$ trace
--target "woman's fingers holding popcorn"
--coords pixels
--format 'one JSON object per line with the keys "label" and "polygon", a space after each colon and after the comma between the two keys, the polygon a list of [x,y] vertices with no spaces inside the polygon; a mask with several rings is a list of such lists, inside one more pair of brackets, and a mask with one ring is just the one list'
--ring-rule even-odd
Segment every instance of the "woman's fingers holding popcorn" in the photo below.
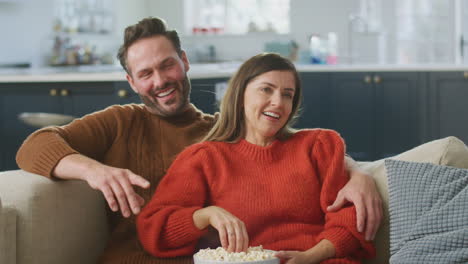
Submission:
{"label": "woman's fingers holding popcorn", "polygon": [[238,228],[239,234],[237,235],[237,239],[236,246],[237,244],[236,251],[237,252],[247,251],[247,249],[249,244],[249,240],[248,235],[245,224],[241,221],[239,220],[238,224]]}
{"label": "woman's fingers holding popcorn", "polygon": [[217,229],[219,234],[222,247],[226,249],[230,252],[236,252],[245,251],[248,246],[248,236],[247,231],[245,225],[242,221],[232,214],[226,210],[220,207],[214,206],[209,207],[210,212],[209,221],[212,226]]}

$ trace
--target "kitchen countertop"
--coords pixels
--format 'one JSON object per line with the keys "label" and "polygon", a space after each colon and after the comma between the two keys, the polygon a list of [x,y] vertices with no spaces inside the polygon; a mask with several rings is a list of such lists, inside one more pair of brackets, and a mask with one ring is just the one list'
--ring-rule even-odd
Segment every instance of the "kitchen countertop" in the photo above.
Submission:
{"label": "kitchen countertop", "polygon": [[[50,67],[26,69],[20,69],[8,68],[0,69],[0,83],[40,82],[87,82],[126,81],[125,73],[120,66],[112,65],[103,65],[99,66],[56,67]],[[370,64],[352,65],[314,65],[298,64],[296,66],[299,72],[396,72],[415,71],[419,72],[438,71],[468,71],[468,65],[439,64],[401,65],[374,65]],[[205,64],[191,64],[188,74],[190,78],[195,79],[218,78],[227,78],[233,75],[241,63],[235,62],[231,63]]]}

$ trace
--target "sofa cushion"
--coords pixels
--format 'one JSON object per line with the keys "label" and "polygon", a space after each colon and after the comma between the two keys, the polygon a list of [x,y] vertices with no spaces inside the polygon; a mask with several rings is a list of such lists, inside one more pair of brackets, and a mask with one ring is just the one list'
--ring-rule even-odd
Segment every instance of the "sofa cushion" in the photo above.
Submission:
{"label": "sofa cushion", "polygon": [[468,170],[431,164],[390,160],[385,160],[385,166],[388,174],[389,188],[390,241],[390,263],[466,263],[468,259]]}
{"label": "sofa cushion", "polygon": [[[391,158],[398,160],[420,162],[425,162],[435,164],[451,166],[461,168],[468,168],[468,148],[462,141],[455,137],[446,137],[446,138],[435,140],[421,145]],[[363,261],[366,263],[388,263],[390,257],[389,228],[389,221],[388,208],[389,200],[387,176],[384,164],[384,160],[379,160],[372,162],[360,162],[361,167],[372,175],[382,198],[384,215],[381,225],[374,241],[377,251],[376,259]]]}

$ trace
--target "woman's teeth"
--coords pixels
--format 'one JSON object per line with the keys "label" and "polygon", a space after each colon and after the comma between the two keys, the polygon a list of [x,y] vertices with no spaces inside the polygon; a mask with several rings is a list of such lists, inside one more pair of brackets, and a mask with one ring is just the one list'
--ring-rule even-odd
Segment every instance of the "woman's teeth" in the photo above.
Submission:
{"label": "woman's teeth", "polygon": [[263,114],[268,116],[271,117],[278,119],[280,118],[280,115],[277,114],[272,112],[263,112]]}
{"label": "woman's teeth", "polygon": [[157,94],[157,97],[164,97],[170,94],[174,91],[175,91],[175,88],[171,88],[173,89],[170,89],[165,92],[164,92]]}

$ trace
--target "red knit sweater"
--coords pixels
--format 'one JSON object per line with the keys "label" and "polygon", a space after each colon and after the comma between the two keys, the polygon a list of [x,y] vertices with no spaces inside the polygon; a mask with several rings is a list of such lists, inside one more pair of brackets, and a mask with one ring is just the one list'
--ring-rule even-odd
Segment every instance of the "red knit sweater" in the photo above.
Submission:
{"label": "red knit sweater", "polygon": [[153,255],[161,257],[173,257],[193,254],[198,240],[206,231],[197,229],[194,225],[192,216],[194,211],[209,205],[214,205],[224,208],[244,222],[248,232],[250,246],[263,245],[264,248],[275,250],[307,250],[323,239],[331,241],[335,247],[337,258],[344,258],[338,263],[357,263],[356,258],[373,256],[375,253],[372,244],[364,240],[363,234],[357,232],[355,208],[350,206],[334,213],[328,213],[325,208],[333,203],[339,191],[348,180],[344,164],[344,142],[335,131],[316,129],[300,131],[284,142],[277,140],[267,147],[258,146],[243,140],[237,143],[205,142],[193,145],[184,150],[176,159],[159,185],[153,197],[137,218],[137,226],[139,238],[145,249]]}

